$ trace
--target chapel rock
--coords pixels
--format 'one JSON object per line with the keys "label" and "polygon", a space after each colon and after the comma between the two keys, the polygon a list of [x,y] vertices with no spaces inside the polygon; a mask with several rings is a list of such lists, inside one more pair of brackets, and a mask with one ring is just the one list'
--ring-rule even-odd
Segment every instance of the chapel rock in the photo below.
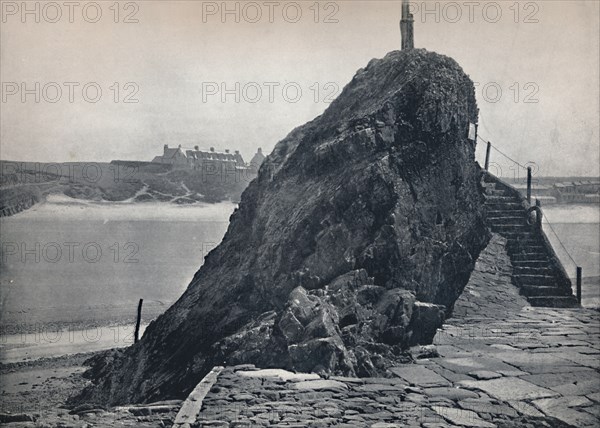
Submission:
{"label": "chapel rock", "polygon": [[289,133],[263,162],[258,175],[243,194],[222,243],[209,254],[180,299],[148,327],[142,339],[128,349],[111,352],[95,359],[88,375],[94,383],[76,400],[117,404],[185,397],[213,366],[252,363],[260,367],[278,367],[300,371],[357,376],[382,376],[389,366],[405,360],[408,346],[429,343],[468,281],[479,253],[490,238],[482,218],[481,173],[474,159],[475,143],[467,139],[469,123],[477,123],[478,112],[473,83],[453,59],[420,49],[394,51],[362,68],[322,115]]}

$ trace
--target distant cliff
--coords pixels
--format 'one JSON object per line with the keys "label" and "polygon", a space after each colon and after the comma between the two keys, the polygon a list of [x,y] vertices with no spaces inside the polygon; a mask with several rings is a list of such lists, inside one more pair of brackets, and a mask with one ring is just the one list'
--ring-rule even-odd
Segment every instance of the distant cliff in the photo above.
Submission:
{"label": "distant cliff", "polygon": [[38,203],[41,199],[41,194],[38,188],[34,186],[14,186],[16,187],[7,188],[0,192],[0,217],[5,217],[13,215],[25,210]]}
{"label": "distant cliff", "polygon": [[467,139],[469,122],[477,122],[478,111],[472,82],[453,59],[422,50],[393,52],[361,69],[322,116],[292,131],[265,160],[258,177],[245,191],[222,242],[208,255],[183,296],[163,315],[149,325],[141,341],[125,350],[114,351],[94,360],[88,375],[94,384],[76,400],[116,404],[185,396],[215,364],[249,363],[308,371],[364,376],[385,375],[386,366],[408,359],[405,350],[414,343],[429,343],[468,281],[478,255],[490,237],[483,222],[479,170],[474,159],[475,144]]}
{"label": "distant cliff", "polygon": [[214,169],[199,170],[185,169],[173,169],[168,165],[139,162],[116,161],[112,163],[44,163],[0,161],[0,216],[8,216],[29,208],[49,194],[63,194],[72,198],[95,201],[160,202],[167,202],[179,204],[209,203],[230,200],[238,202],[244,189],[256,175],[256,170],[248,169],[242,172]]}

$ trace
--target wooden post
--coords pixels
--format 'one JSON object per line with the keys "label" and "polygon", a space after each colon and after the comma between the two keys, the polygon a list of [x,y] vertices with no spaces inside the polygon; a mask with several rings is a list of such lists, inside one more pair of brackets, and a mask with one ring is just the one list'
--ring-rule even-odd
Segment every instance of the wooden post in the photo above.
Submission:
{"label": "wooden post", "polygon": [[141,319],[142,309],[143,299],[140,299],[139,301],[137,315],[137,320],[135,329],[134,342],[135,343],[137,343],[139,339],[139,334]]}
{"label": "wooden post", "polygon": [[527,170],[527,200],[530,205],[531,203],[531,195],[532,175],[532,171],[531,167],[528,167]]}
{"label": "wooden post", "polygon": [[489,164],[491,148],[491,142],[487,142],[486,156],[485,161],[485,170],[488,171],[489,169]]}
{"label": "wooden post", "polygon": [[580,305],[581,305],[582,299],[582,268],[577,266],[576,270],[577,274],[576,283],[576,290],[577,300]]}

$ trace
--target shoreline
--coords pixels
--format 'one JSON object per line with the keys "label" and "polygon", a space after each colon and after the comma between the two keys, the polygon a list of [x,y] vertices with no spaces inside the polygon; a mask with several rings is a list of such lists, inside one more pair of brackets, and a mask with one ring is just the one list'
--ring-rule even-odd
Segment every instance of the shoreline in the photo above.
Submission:
{"label": "shoreline", "polygon": [[[32,333],[25,333],[0,336],[0,365],[26,363],[30,363],[46,359],[69,357],[83,353],[92,353],[127,347],[134,343],[134,327],[127,325],[112,325],[112,326],[77,329],[72,328],[52,330],[42,330]],[[140,338],[142,337],[149,323],[145,322],[140,325]]]}

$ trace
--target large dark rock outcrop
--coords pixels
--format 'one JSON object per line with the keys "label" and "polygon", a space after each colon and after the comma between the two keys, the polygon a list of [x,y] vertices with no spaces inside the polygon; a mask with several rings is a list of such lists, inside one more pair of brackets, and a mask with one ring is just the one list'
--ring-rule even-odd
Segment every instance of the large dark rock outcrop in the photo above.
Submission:
{"label": "large dark rock outcrop", "polygon": [[163,315],[150,325],[141,341],[123,351],[115,351],[95,360],[88,374],[96,384],[80,395],[79,400],[114,404],[185,396],[215,364],[253,363],[259,366],[279,366],[298,370],[366,376],[383,374],[387,365],[402,359],[404,350],[414,343],[429,343],[468,280],[478,254],[489,238],[482,219],[479,169],[474,160],[474,143],[467,140],[469,122],[478,122],[473,84],[454,60],[422,50],[392,52],[361,69],[322,116],[293,131],[277,145],[243,195],[222,243],[208,255],[183,296]]}

